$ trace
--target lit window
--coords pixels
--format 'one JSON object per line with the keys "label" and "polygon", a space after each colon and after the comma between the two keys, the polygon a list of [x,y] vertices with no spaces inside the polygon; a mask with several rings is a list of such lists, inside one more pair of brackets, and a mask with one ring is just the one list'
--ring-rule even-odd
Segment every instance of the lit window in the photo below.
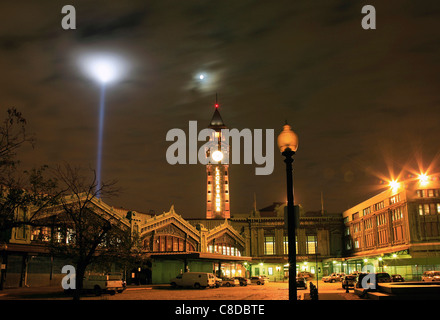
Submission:
{"label": "lit window", "polygon": [[[400,194],[398,194],[394,196],[389,199],[390,200],[390,204],[393,204],[398,202],[402,199],[400,199]],[[421,190],[416,190],[419,191]]]}
{"label": "lit window", "polygon": [[316,246],[317,242],[316,238],[318,238],[314,235],[311,235],[307,236],[307,244],[306,246],[307,254],[315,254],[316,252]]}
{"label": "lit window", "polygon": [[429,204],[424,204],[424,213],[425,215],[429,215],[430,213],[430,209]]}
{"label": "lit window", "polygon": [[275,254],[274,249],[274,244],[275,238],[272,236],[265,236],[264,253],[266,255],[273,255]]}

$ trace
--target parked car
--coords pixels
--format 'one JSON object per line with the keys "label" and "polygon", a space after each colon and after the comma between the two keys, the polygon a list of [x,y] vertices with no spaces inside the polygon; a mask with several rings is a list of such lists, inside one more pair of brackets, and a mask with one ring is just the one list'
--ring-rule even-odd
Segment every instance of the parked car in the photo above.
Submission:
{"label": "parked car", "polygon": [[83,284],[83,291],[93,291],[97,297],[104,293],[108,293],[114,295],[116,292],[121,293],[125,290],[126,286],[124,281],[122,279],[122,274],[116,274],[112,273],[104,274],[99,274],[91,273],[93,274],[88,274],[84,277]]}
{"label": "parked car", "polygon": [[296,284],[297,288],[300,288],[307,289],[307,280],[303,277],[296,277]]}
{"label": "parked car", "polygon": [[246,286],[251,284],[251,280],[243,277],[236,277],[236,278],[239,282],[240,286]]}
{"label": "parked car", "polygon": [[354,288],[357,280],[357,276],[352,274],[348,275],[346,275],[342,281],[342,288],[344,289],[352,287]]}
{"label": "parked car", "polygon": [[394,282],[404,282],[404,278],[399,274],[393,274],[395,275],[391,275],[391,281]]}
{"label": "parked car", "polygon": [[439,281],[440,281],[440,271],[425,271],[422,276],[422,281],[426,282]]}
{"label": "parked car", "polygon": [[346,275],[345,273],[337,273],[336,275],[336,279],[337,281],[341,281],[341,283],[344,279]]}
{"label": "parked car", "polygon": [[323,282],[335,282],[337,281],[337,277],[338,277],[336,273],[333,273],[327,276],[325,276],[322,278]]}
{"label": "parked car", "polygon": [[238,279],[232,278],[222,278],[222,286],[228,286],[226,287],[236,286],[240,285],[240,283]]}
{"label": "parked car", "polygon": [[309,272],[306,272],[302,271],[304,272],[299,272],[297,276],[297,277],[302,278],[306,278],[304,279],[308,280],[313,278],[313,274]]}
{"label": "parked car", "polygon": [[221,278],[215,276],[215,287],[218,288],[221,286],[222,286],[222,282],[223,282]]}
{"label": "parked car", "polygon": [[264,278],[266,283],[267,283],[271,280],[268,279],[270,278],[266,276],[262,276],[260,277]]}
{"label": "parked car", "polygon": [[[362,273],[358,275],[358,279],[356,283],[356,288],[362,288],[362,281],[366,276],[370,276],[373,278],[367,281],[367,285],[370,290],[373,290],[373,286],[377,285],[379,282],[380,283],[384,283],[391,282],[391,276],[387,273],[382,272],[378,273],[374,273],[370,274],[366,273]],[[377,288],[377,286],[376,286],[376,290]],[[368,288],[363,288],[366,289]]]}
{"label": "parked car", "polygon": [[250,277],[251,284],[264,285],[266,283],[266,279],[262,278],[264,277],[258,276],[252,276],[254,277]]}
{"label": "parked car", "polygon": [[179,287],[177,286],[185,287],[204,288],[209,287],[213,288],[216,284],[215,280],[215,276],[211,273],[195,272],[186,272],[181,274],[170,280],[170,284],[174,287]]}

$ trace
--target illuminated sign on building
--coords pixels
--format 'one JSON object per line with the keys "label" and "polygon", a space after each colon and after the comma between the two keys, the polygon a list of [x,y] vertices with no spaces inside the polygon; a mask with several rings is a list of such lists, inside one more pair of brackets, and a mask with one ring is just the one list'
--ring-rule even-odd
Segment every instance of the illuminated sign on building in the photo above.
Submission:
{"label": "illuminated sign on building", "polygon": [[219,167],[216,167],[215,170],[215,200],[216,212],[220,212],[221,210],[221,198],[220,191],[221,193],[220,180],[220,174]]}

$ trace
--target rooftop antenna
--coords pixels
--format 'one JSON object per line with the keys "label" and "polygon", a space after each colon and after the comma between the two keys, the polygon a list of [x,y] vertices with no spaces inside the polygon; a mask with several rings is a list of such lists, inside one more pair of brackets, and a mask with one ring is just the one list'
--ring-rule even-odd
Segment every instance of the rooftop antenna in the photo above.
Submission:
{"label": "rooftop antenna", "polygon": [[219,106],[218,101],[218,97],[216,92],[215,103],[215,107],[218,108]]}

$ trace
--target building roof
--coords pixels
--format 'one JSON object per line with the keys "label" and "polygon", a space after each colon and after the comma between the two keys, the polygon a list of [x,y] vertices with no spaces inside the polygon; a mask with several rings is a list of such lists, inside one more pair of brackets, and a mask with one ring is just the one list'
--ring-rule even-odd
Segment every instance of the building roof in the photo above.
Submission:
{"label": "building roof", "polygon": [[278,209],[283,205],[286,203],[280,202],[274,202],[273,204],[267,207],[258,210],[260,214],[261,217],[277,217],[278,213]]}
{"label": "building roof", "polygon": [[212,118],[209,127],[215,129],[222,128],[226,128],[226,127],[219,112],[217,107],[216,107]]}

